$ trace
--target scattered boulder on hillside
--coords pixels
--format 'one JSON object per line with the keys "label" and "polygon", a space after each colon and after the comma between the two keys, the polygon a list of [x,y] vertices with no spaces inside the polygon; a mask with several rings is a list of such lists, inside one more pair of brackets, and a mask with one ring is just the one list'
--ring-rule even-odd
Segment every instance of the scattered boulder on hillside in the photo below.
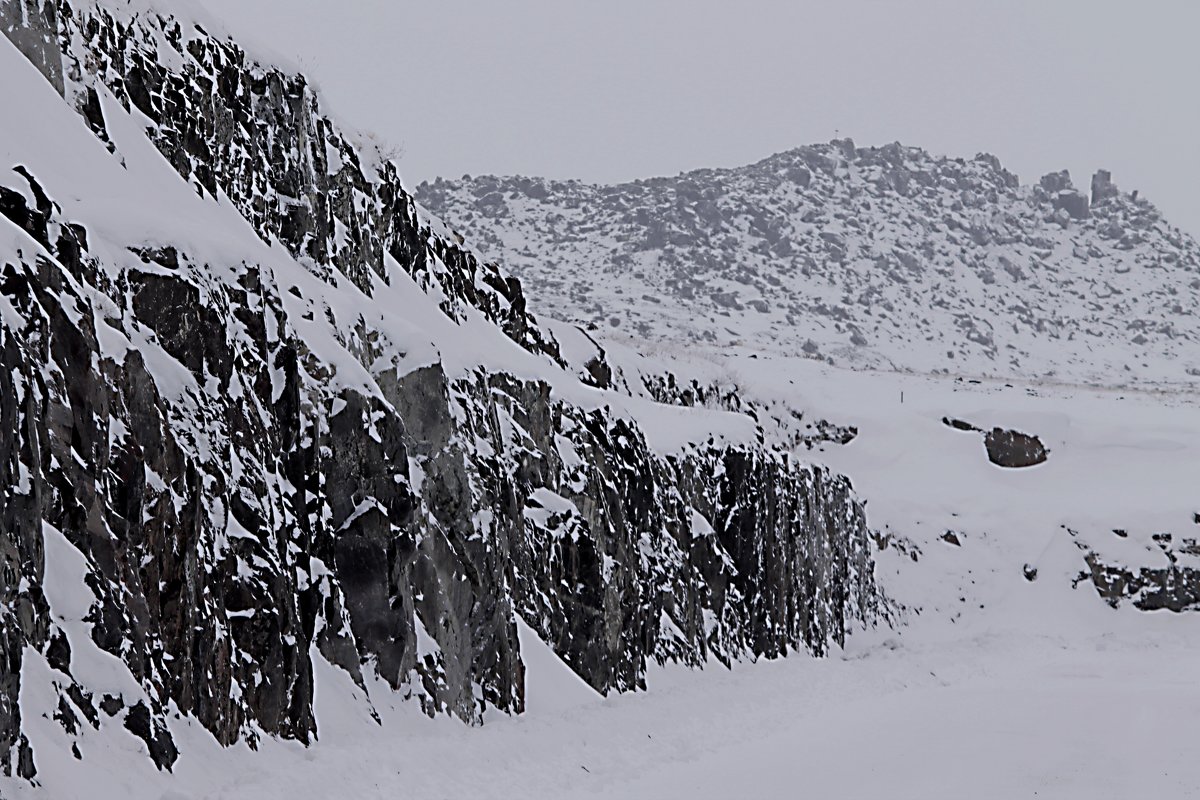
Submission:
{"label": "scattered boulder on hillside", "polygon": [[1062,170],[1057,172],[1048,173],[1042,176],[1039,181],[1039,186],[1050,195],[1055,195],[1062,191],[1075,189],[1068,170]]}
{"label": "scattered boulder on hillside", "polygon": [[943,416],[942,421],[944,425],[960,431],[984,433],[984,441],[989,460],[998,466],[1009,468],[1022,468],[1044,463],[1048,457],[1048,451],[1037,436],[995,427],[988,432],[964,420]]}
{"label": "scattered boulder on hillside", "polygon": [[1005,468],[1023,468],[1043,463],[1047,460],[1048,452],[1038,437],[1013,430],[1007,430],[996,427],[985,435],[985,445],[989,459],[992,463]]}

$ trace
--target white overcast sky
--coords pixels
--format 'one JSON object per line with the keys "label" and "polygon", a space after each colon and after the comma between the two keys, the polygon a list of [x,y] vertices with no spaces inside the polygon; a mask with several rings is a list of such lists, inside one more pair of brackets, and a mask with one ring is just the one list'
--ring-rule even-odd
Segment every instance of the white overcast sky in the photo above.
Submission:
{"label": "white overcast sky", "polygon": [[200,0],[232,32],[293,60],[315,79],[336,116],[402,147],[401,167],[408,182],[469,173],[526,174],[610,182],[704,167],[741,165],[797,145],[849,135],[861,146],[899,141],[951,156],[993,152],[1026,183],[1051,170],[1069,168],[1077,186],[1087,188],[1093,170],[1108,167],[1123,190],[1139,189],[1180,226],[1200,235],[1200,0],[514,0],[343,0]]}

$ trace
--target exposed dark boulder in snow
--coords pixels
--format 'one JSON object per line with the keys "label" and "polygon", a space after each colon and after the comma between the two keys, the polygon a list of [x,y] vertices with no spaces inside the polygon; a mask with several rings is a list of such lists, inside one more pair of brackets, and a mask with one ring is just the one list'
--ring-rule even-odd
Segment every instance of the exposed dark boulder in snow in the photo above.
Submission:
{"label": "exposed dark boulder in snow", "polygon": [[1089,214],[1089,206],[1087,196],[1073,190],[1059,192],[1053,199],[1054,208],[1065,210],[1071,219],[1078,220],[1088,219]]}
{"label": "exposed dark boulder in snow", "polygon": [[1038,185],[1047,193],[1053,197],[1064,191],[1073,191],[1074,187],[1068,170],[1061,170],[1061,171],[1052,173],[1047,173],[1040,178]]}
{"label": "exposed dark boulder in snow", "polygon": [[1043,463],[1047,460],[1049,452],[1037,436],[998,427],[986,431],[964,420],[944,416],[941,422],[945,425],[959,431],[983,433],[985,449],[990,463],[1007,468],[1023,468]]}
{"label": "exposed dark boulder in snow", "polygon": [[1009,468],[1023,468],[1043,463],[1047,460],[1048,452],[1038,437],[1013,430],[1007,430],[996,427],[985,434],[985,445],[989,460],[998,466]]}

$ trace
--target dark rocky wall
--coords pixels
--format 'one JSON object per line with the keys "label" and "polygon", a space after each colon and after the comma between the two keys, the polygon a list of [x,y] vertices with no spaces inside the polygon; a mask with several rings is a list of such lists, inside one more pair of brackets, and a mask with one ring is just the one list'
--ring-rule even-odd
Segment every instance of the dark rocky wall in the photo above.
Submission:
{"label": "dark rocky wall", "polygon": [[46,77],[61,95],[64,91],[63,63],[59,42],[58,3],[54,0],[0,0],[0,30]]}
{"label": "dark rocky wall", "polygon": [[[478,723],[486,706],[519,713],[524,704],[524,675],[516,629],[519,614],[589,683],[602,692],[643,687],[646,663],[821,653],[880,612],[864,518],[847,480],[760,446],[699,443],[669,457],[653,451],[636,425],[614,412],[578,409],[553,396],[548,385],[483,370],[451,380],[438,364],[405,373],[377,371],[372,388],[342,389],[298,334],[271,275],[255,265],[206,265],[171,247],[138,250],[140,267],[101,263],[89,253],[85,225],[65,219],[31,174],[22,185],[0,186],[0,213],[41,245],[0,256],[0,302],[8,306],[0,333],[0,771],[32,776],[37,760],[24,739],[18,704],[23,650],[34,647],[61,676],[62,733],[116,723],[143,740],[156,763],[169,770],[177,756],[167,714],[172,707],[196,719],[223,744],[270,735],[310,742],[320,731],[313,710],[312,646],[365,687],[364,668],[426,708]],[[475,307],[520,345],[554,360],[557,346],[525,312],[520,286],[434,230],[406,194],[390,164],[367,178],[356,150],[321,116],[303,79],[253,65],[236,47],[159,17],[127,20],[57,4],[57,17],[13,17],[11,2],[0,5],[1,21],[58,26],[71,98],[103,139],[104,116],[86,100],[100,81],[158,123],[156,143],[183,177],[202,192],[227,194],[263,236],[278,236],[310,271],[329,282],[348,278],[365,291],[388,276],[387,257],[445,297],[441,309],[454,318]],[[74,656],[45,599],[44,534],[54,526],[86,560],[91,644],[122,659],[143,696],[104,697],[71,675]],[[161,380],[164,359],[181,365],[191,379],[182,389]],[[160,40],[185,56],[180,72],[165,69]],[[370,334],[352,350],[364,367],[375,363]],[[115,353],[102,342],[115,334],[143,344]]]}

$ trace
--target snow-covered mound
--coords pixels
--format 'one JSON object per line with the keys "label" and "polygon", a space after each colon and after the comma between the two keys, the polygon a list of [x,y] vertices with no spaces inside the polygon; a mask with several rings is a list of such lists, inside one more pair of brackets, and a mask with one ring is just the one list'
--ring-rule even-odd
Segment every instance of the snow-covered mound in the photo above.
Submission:
{"label": "snow-covered mound", "polygon": [[1146,199],[1119,190],[1105,171],[1097,172],[1088,188],[1076,189],[1065,172],[1047,175],[1034,185],[1023,185],[992,156],[944,158],[898,144],[865,148],[841,140],[784,152],[744,168],[711,170],[608,186],[520,177],[482,176],[420,184],[415,194],[423,204],[455,223],[488,257],[504,263],[534,289],[535,308],[583,325],[630,338],[813,357],[848,366],[959,374],[1040,378],[1101,384],[1197,384],[1200,373],[1200,244],[1169,224]]}

